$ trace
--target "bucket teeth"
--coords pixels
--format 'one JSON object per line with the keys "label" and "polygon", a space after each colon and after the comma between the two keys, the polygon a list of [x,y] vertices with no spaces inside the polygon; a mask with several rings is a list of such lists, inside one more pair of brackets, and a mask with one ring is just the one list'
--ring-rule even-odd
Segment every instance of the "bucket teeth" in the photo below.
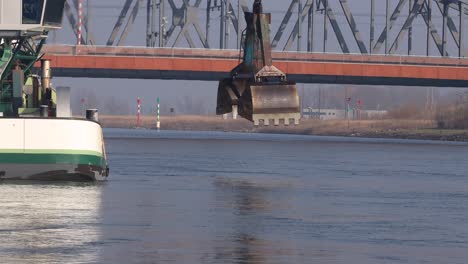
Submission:
{"label": "bucket teeth", "polygon": [[257,114],[253,116],[253,121],[255,126],[261,126],[259,125],[269,126],[273,121],[274,126],[278,126],[281,124],[285,124],[283,125],[288,126],[292,124],[295,125],[299,125],[300,118],[300,114],[298,113],[292,113],[290,114]]}

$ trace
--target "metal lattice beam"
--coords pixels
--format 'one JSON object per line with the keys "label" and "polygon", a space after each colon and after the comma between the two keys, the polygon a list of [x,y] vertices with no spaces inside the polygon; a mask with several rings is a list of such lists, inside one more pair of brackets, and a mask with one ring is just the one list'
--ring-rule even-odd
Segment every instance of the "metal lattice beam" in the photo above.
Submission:
{"label": "metal lattice beam", "polygon": [[[431,55],[431,46],[435,45],[440,56],[457,55],[461,57],[465,56],[464,24],[465,18],[468,14],[468,0],[366,0],[358,1],[361,5],[360,12],[362,17],[362,2],[368,8],[369,20],[369,35],[362,35],[364,24],[359,24],[352,12],[355,1],[343,0],[289,0],[288,7],[283,14],[274,14],[275,19],[280,21],[272,41],[272,47],[277,49],[302,51],[303,44],[307,44],[307,51],[311,52],[315,50],[314,44],[319,40],[323,40],[323,51],[330,50],[330,45],[344,53],[357,52],[363,54],[412,54],[414,45],[413,37],[420,28],[414,26],[415,19],[420,16],[424,22],[427,33],[426,55]],[[106,44],[110,46],[115,45],[124,45],[141,9],[146,5],[146,46],[205,48],[218,47],[212,36],[219,36],[219,48],[224,49],[241,46],[243,27],[243,12],[249,11],[249,6],[245,0],[126,0],[115,23]],[[65,10],[68,21],[75,29],[77,23],[76,14],[77,0],[68,0]],[[84,14],[84,27],[87,34],[88,44],[97,44]],[[378,20],[386,24],[377,36],[375,31]],[[376,13],[382,12],[382,8],[386,8],[385,22],[380,18],[376,19]],[[329,38],[329,29],[330,25],[336,39],[333,44]],[[314,30],[318,23],[323,25],[323,30]],[[404,21],[403,26],[396,28],[397,21]],[[442,23],[434,19],[434,15],[442,17]],[[402,43],[404,39],[408,39],[408,45]],[[213,24],[213,20],[219,20],[219,24]],[[442,28],[442,33],[438,32],[437,28]],[[451,50],[453,47],[457,47],[457,51]],[[377,3],[380,11],[376,12]]]}
{"label": "metal lattice beam", "polygon": [[402,11],[403,6],[409,1],[407,0],[399,0],[398,4],[389,18],[389,22],[383,30],[378,39],[377,42],[373,48],[373,53],[378,53],[381,49],[383,44],[388,42],[387,37],[388,33],[394,26]]}
{"label": "metal lattice beam", "polygon": [[123,24],[127,16],[129,10],[133,2],[133,0],[126,0],[126,1],[116,22],[109,38],[107,42],[108,47],[109,46],[113,46],[114,44],[121,27]]}
{"label": "metal lattice beam", "polygon": [[349,25],[352,31],[353,35],[361,53],[363,54],[367,54],[368,52],[357,26],[357,23],[356,23],[354,18],[348,5],[348,1],[346,0],[341,0],[339,1]]}
{"label": "metal lattice beam", "polygon": [[139,11],[140,7],[143,3],[143,0],[137,0],[134,2],[136,2],[127,22],[125,26],[117,44],[118,46],[122,45],[125,41],[135,21]]}
{"label": "metal lattice beam", "polygon": [[169,0],[169,3],[172,9],[175,18],[173,21],[171,28],[168,32],[167,38],[170,38],[174,32],[175,28],[180,27],[180,31],[175,40],[173,47],[177,46],[182,38],[183,35],[191,48],[195,48],[196,46],[194,43],[190,33],[189,28],[193,26],[204,48],[209,48],[209,44],[206,40],[205,34],[202,30],[198,20],[198,10],[202,0],[197,0],[195,4],[192,7],[187,0],[183,0],[182,8],[177,8],[173,0]]}
{"label": "metal lattice beam", "polygon": [[391,46],[389,52],[390,54],[394,54],[396,50],[403,38],[408,32],[414,20],[419,14],[424,4],[425,0],[416,0],[411,10],[397,36],[395,40]]}
{"label": "metal lattice beam", "polygon": [[[300,37],[301,39],[300,30],[300,26],[305,20],[305,19],[308,15],[308,14],[313,2],[313,0],[308,0],[304,7],[304,9],[303,7],[298,5],[298,9],[301,10],[300,13],[300,20],[301,21],[297,20],[294,26],[294,28],[290,34],[287,42],[285,46],[284,45],[284,50],[291,50],[294,41],[298,41],[300,44]],[[300,51],[300,45],[298,45],[298,51]]]}
{"label": "metal lattice beam", "polygon": [[[423,8],[423,18],[428,28],[428,31],[433,40],[436,45],[439,52],[441,56],[447,56],[448,54],[443,51],[442,39],[437,30],[435,26],[432,22],[431,15],[432,17],[431,12],[428,3],[426,3],[426,4]],[[429,39],[427,43],[428,44],[427,51],[426,55],[429,55]]]}

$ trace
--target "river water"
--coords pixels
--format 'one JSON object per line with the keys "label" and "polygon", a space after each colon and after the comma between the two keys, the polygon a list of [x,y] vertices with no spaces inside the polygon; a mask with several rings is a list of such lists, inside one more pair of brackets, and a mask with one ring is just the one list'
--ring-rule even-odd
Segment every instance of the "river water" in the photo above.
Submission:
{"label": "river water", "polygon": [[105,132],[111,175],[108,182],[98,184],[10,182],[0,184],[0,263],[362,263],[468,263],[468,145],[422,141],[380,140],[278,135],[189,132],[160,132],[145,130],[124,130],[112,129]]}

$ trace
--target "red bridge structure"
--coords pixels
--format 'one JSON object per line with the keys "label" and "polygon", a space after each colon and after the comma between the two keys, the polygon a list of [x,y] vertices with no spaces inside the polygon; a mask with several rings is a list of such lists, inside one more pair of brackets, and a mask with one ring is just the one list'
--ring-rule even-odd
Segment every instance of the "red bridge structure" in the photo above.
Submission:
{"label": "red bridge structure", "polygon": [[[116,47],[49,45],[45,47],[46,58],[51,59],[54,70],[54,75],[58,77],[116,78],[217,81],[222,78],[226,77],[231,69],[238,64],[241,57],[240,51],[230,50],[168,48]],[[468,87],[468,58],[434,57],[401,56],[397,55],[374,55],[284,52],[273,52],[274,65],[289,75],[289,79],[302,83],[377,85],[414,86],[455,87]]]}

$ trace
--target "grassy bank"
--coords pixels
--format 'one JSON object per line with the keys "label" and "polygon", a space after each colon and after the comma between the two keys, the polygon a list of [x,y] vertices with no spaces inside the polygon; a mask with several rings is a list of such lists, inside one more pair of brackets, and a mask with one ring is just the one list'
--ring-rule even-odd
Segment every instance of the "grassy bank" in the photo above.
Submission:
{"label": "grassy bank", "polygon": [[[442,130],[433,128],[436,126],[435,121],[419,120],[378,120],[350,121],[348,126],[348,121],[338,120],[329,121],[307,120],[303,120],[299,126],[259,127],[254,127],[252,123],[243,119],[235,120],[225,120],[217,116],[173,116],[161,118],[162,129],[167,130],[219,131],[240,132],[280,133],[310,135],[333,136],[341,136],[383,138],[421,139],[434,140],[463,141],[468,142],[468,130]],[[132,128],[136,127],[136,118],[133,116],[100,116],[100,120],[104,127],[121,128]],[[155,118],[144,116],[141,121],[141,126],[145,128],[155,128]]]}

